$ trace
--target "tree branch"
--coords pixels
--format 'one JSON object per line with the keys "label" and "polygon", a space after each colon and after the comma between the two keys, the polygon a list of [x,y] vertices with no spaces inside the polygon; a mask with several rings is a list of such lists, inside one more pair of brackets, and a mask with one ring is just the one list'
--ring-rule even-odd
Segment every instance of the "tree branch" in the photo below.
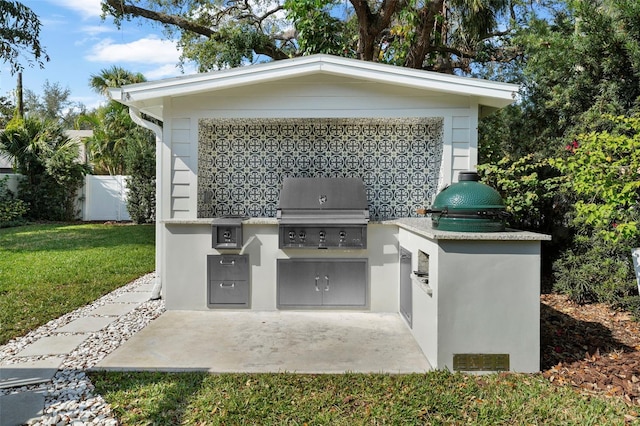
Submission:
{"label": "tree branch", "polygon": [[[155,21],[164,24],[176,26],[184,30],[207,37],[215,41],[221,42],[225,39],[215,30],[210,27],[198,24],[186,18],[176,15],[172,15],[139,7],[134,5],[128,4],[123,0],[104,0],[106,5],[110,7],[114,16],[123,16],[128,15],[136,17],[141,17]],[[258,54],[268,56],[275,60],[287,59],[289,57],[277,47],[272,39],[261,38],[263,43],[251,47]],[[267,13],[274,13],[274,11],[270,11]]]}
{"label": "tree branch", "polygon": [[125,3],[124,0],[104,0],[107,5],[120,15],[126,15],[137,16],[145,18],[165,24],[174,25],[186,30],[211,38],[215,38],[216,34],[211,28],[194,23],[194,22],[180,16],[167,14],[146,9],[140,7]]}

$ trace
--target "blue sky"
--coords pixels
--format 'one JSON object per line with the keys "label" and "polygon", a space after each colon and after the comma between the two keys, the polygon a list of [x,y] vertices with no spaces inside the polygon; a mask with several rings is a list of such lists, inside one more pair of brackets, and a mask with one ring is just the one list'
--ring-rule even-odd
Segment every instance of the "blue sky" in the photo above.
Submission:
{"label": "blue sky", "polygon": [[[50,83],[60,83],[63,88],[68,87],[71,91],[71,99],[76,102],[81,102],[89,108],[94,108],[105,100],[90,89],[88,82],[92,74],[99,74],[101,70],[116,65],[131,71],[143,73],[148,80],[155,80],[180,75],[181,71],[177,66],[179,55],[175,43],[164,39],[161,28],[139,19],[123,23],[119,30],[111,19],[101,20],[100,0],[21,0],[23,4],[31,8],[39,17],[42,25],[41,32],[41,41],[50,57],[50,61],[46,63],[44,69],[25,67],[23,74],[23,86],[41,95],[43,85],[47,79]],[[15,89],[16,77],[11,75],[6,64],[0,62],[0,95],[5,96]],[[193,68],[185,69],[186,73],[194,73]]]}

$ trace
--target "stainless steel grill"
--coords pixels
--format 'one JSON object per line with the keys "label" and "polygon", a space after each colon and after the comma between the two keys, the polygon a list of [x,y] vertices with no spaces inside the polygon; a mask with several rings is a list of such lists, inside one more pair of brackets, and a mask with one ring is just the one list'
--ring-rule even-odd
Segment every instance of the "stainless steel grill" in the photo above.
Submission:
{"label": "stainless steel grill", "polygon": [[366,249],[367,224],[369,220],[368,204],[364,184],[361,179],[353,178],[284,178],[277,215],[279,222],[279,248],[358,249]]}

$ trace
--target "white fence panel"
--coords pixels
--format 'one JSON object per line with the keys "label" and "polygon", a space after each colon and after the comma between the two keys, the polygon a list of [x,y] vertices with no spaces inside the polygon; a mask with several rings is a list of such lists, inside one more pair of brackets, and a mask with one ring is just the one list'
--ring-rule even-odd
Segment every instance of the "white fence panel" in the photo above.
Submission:
{"label": "white fence panel", "polygon": [[85,178],[83,215],[83,221],[109,220],[122,221],[127,221],[131,219],[127,209],[126,204],[127,197],[126,176],[103,176],[87,175]]}

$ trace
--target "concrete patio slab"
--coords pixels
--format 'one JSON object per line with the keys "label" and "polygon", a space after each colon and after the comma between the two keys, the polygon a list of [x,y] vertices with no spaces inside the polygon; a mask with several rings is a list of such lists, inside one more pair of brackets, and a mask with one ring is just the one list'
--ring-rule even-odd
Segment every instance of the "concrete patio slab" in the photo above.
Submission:
{"label": "concrete patio slab", "polygon": [[152,292],[155,286],[155,284],[153,283],[147,283],[149,284],[144,284],[140,285],[131,291],[138,292]]}
{"label": "concrete patio slab", "polygon": [[218,373],[231,372],[284,372],[317,373],[371,372],[404,373],[429,371],[431,367],[399,315],[389,314],[339,312],[314,312],[280,311],[275,312],[201,311],[167,311],[95,366],[95,370],[144,370],[177,371],[198,370]]}
{"label": "concrete patio slab", "polygon": [[49,358],[51,359],[5,365],[0,365],[0,389],[6,389],[51,381],[58,370],[63,360],[62,358]]}
{"label": "concrete patio slab", "polygon": [[71,352],[85,340],[88,336],[88,334],[79,334],[77,335],[56,335],[42,338],[26,346],[23,350],[15,355],[19,357],[33,356],[50,355],[58,355],[67,354]]}
{"label": "concrete patio slab", "polygon": [[137,304],[125,303],[110,303],[100,306],[93,310],[89,312],[90,315],[103,316],[117,316],[124,315],[128,313],[137,307]]}
{"label": "concrete patio slab", "polygon": [[27,423],[32,419],[42,416],[44,409],[45,397],[43,392],[28,391],[16,394],[0,395],[0,425],[5,426],[19,426]]}
{"label": "concrete patio slab", "polygon": [[141,303],[145,302],[149,300],[151,296],[151,292],[129,292],[121,295],[112,300],[113,303]]}
{"label": "concrete patio slab", "polygon": [[71,322],[64,326],[57,329],[56,328],[56,332],[69,332],[73,333],[82,332],[91,332],[98,331],[102,329],[115,320],[117,318],[111,317],[83,317]]}

